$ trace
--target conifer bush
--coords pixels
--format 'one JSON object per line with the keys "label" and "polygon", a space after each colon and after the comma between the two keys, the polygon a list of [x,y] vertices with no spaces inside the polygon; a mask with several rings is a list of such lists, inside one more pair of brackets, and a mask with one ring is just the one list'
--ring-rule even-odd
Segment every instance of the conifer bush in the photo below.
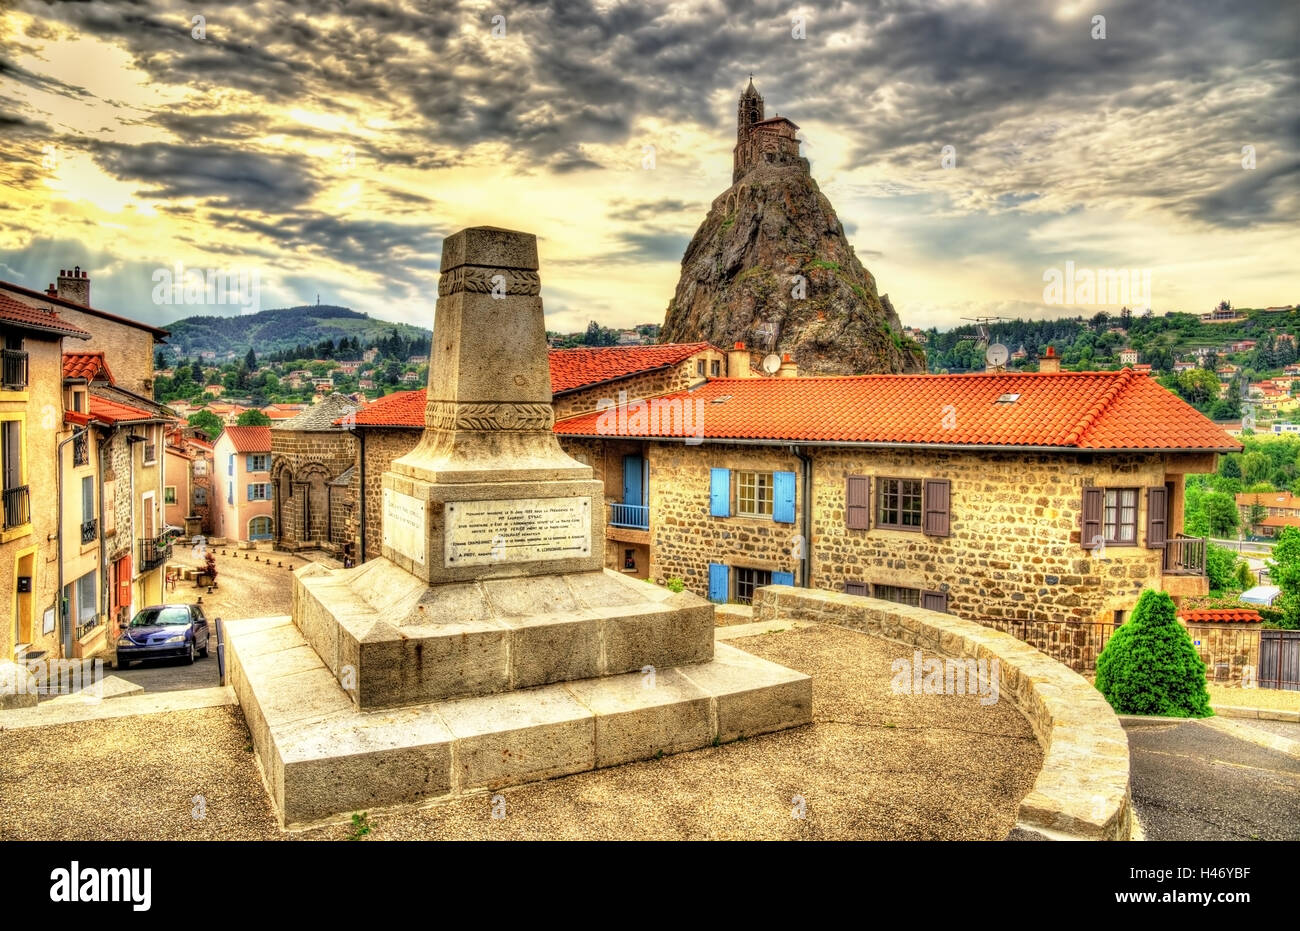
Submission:
{"label": "conifer bush", "polygon": [[1097,660],[1095,685],[1117,713],[1182,717],[1207,717],[1212,715],[1206,683],[1206,666],[1196,651],[1187,631],[1177,622],[1174,602],[1167,592],[1148,590],[1141,595],[1130,620],[1116,630]]}

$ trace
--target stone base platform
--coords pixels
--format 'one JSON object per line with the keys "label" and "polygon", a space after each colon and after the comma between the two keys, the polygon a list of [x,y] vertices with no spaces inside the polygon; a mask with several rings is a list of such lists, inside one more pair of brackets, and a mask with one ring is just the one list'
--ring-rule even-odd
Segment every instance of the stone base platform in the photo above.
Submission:
{"label": "stone base platform", "polygon": [[346,571],[307,566],[294,575],[293,616],[304,637],[361,711],[497,693],[556,683],[709,661],[713,653],[713,605],[689,592],[677,593],[603,569],[536,576],[429,584],[383,557]]}
{"label": "stone base platform", "polygon": [[503,693],[374,711],[360,711],[289,617],[228,621],[225,625],[227,674],[245,714],[262,772],[283,827],[295,827],[342,818],[351,812],[439,800],[684,751],[811,722],[812,678],[719,643],[711,661],[573,681]]}

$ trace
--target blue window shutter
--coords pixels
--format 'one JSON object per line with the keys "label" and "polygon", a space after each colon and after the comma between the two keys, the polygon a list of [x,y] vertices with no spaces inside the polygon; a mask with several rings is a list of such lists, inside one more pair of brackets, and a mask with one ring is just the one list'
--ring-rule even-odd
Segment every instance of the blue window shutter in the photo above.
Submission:
{"label": "blue window shutter", "polygon": [[773,477],[773,521],[791,524],[795,523],[795,489],[796,475],[792,472],[774,472]]}
{"label": "blue window shutter", "polygon": [[627,505],[640,506],[644,504],[642,492],[643,486],[644,462],[640,456],[629,455],[623,457],[623,504]]}
{"label": "blue window shutter", "polygon": [[233,453],[228,455],[228,475],[234,476],[234,470],[235,456]]}
{"label": "blue window shutter", "polygon": [[228,484],[228,503],[233,505],[234,501],[234,483],[232,482]]}
{"label": "blue window shutter", "polygon": [[255,457],[250,454],[246,456],[246,471],[250,472],[254,471],[254,467]]}
{"label": "blue window shutter", "polygon": [[254,501],[254,496],[253,492],[255,486],[251,483],[246,487],[247,501]]}
{"label": "blue window shutter", "polygon": [[710,601],[724,603],[728,600],[728,568],[725,564],[709,563],[709,591],[708,596]]}
{"label": "blue window shutter", "polygon": [[773,571],[771,574],[771,584],[776,585],[794,585],[794,574],[791,572],[785,572]]}
{"label": "blue window shutter", "polygon": [[710,489],[710,512],[712,516],[730,517],[730,473],[729,469],[713,468],[711,472]]}

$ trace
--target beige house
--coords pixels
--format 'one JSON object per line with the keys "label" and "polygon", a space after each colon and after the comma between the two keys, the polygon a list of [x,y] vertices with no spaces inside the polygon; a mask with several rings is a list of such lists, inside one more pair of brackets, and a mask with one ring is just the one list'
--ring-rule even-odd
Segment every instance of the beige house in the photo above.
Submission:
{"label": "beige house", "polygon": [[274,533],[271,474],[271,428],[266,426],[229,426],[221,434],[214,445],[214,461],[213,491],[216,499],[213,514],[213,534],[218,537],[238,541],[258,543],[272,540]]}
{"label": "beige house", "polygon": [[0,460],[1,501],[0,508],[0,660],[60,656],[58,603],[61,536],[57,461],[63,413],[61,390],[63,344],[83,345],[91,334],[51,310],[32,307],[0,291]]}

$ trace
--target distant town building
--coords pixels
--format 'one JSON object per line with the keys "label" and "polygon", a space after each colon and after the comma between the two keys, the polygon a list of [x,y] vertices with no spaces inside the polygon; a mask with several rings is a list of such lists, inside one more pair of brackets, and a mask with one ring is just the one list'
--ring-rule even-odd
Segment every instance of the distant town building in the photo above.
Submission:
{"label": "distant town building", "polygon": [[1136,349],[1128,348],[1124,348],[1119,351],[1118,356],[1121,365],[1137,365],[1139,358],[1139,354]]}

